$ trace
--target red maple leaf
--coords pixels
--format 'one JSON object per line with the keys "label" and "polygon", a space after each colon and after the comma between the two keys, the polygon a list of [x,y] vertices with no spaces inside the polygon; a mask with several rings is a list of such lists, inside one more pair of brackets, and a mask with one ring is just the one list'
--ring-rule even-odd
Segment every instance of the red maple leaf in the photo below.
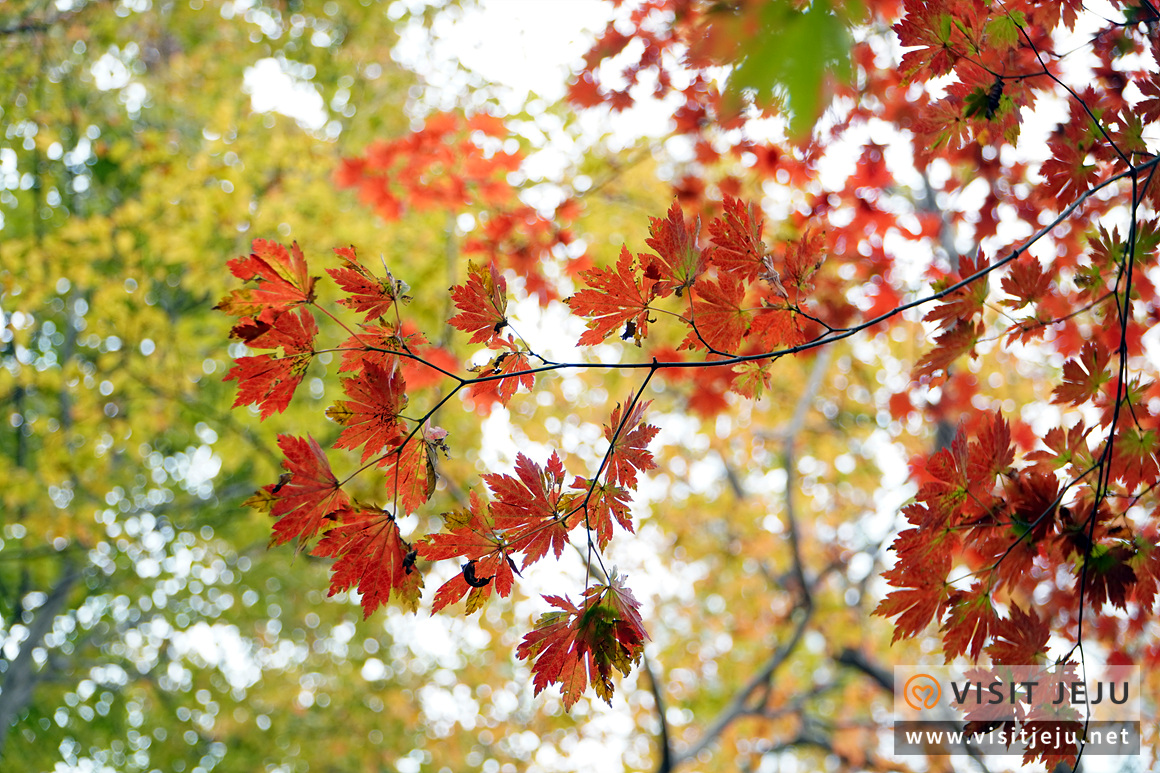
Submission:
{"label": "red maple leaf", "polygon": [[1010,469],[1014,459],[1010,425],[1002,416],[1001,411],[995,410],[982,420],[976,435],[979,442],[970,444],[968,448],[968,459],[965,471],[968,483],[977,485],[982,488],[988,489],[997,476],[1007,473]]}
{"label": "red maple leaf", "polygon": [[1007,344],[1017,343],[1024,344],[1043,338],[1048,330],[1049,324],[1035,317],[1029,317],[1014,322],[1005,333]]}
{"label": "red maple leaf", "polygon": [[731,391],[754,400],[760,399],[766,389],[772,385],[772,379],[769,361],[750,361],[733,366],[732,371],[737,375],[731,386]]}
{"label": "red maple leaf", "polygon": [[[985,274],[967,284],[952,291],[943,298],[941,303],[924,316],[924,321],[938,321],[941,329],[948,330],[971,320],[982,311],[988,292],[988,285]],[[965,255],[961,257],[959,271],[950,278],[942,281],[956,283],[962,279],[973,276],[986,268],[989,264],[980,249],[974,260]]]}
{"label": "red maple leaf", "polygon": [[404,354],[408,353],[415,354],[428,344],[426,337],[407,322],[399,325],[381,320],[377,323],[360,325],[360,332],[346,339],[338,348],[342,355],[342,361],[338,372],[361,371],[365,362],[372,362],[383,370],[389,372],[396,368],[402,360],[407,359]]}
{"label": "red maple leaf", "polygon": [[1159,473],[1157,462],[1157,453],[1160,448],[1156,430],[1143,430],[1136,426],[1129,425],[1121,428],[1115,440],[1111,477],[1122,481],[1127,491],[1134,492],[1145,486],[1149,486],[1155,483]]}
{"label": "red maple leaf", "polygon": [[613,519],[629,532],[634,532],[632,520],[629,508],[630,502],[630,494],[624,487],[608,484],[602,484],[577,476],[571,485],[571,489],[588,492],[583,501],[583,514],[586,527],[596,533],[598,545],[603,549],[611,539]]}
{"label": "red maple leaf", "polygon": [[1106,602],[1119,609],[1125,609],[1127,594],[1136,581],[1135,573],[1129,563],[1134,556],[1134,551],[1126,545],[1118,544],[1110,546],[1099,544],[1091,549],[1090,553],[1083,561],[1085,571],[1086,589],[1085,602],[1098,610]]}
{"label": "red maple leaf", "polygon": [[646,447],[659,431],[657,427],[642,423],[644,411],[652,401],[639,402],[622,416],[622,406],[618,403],[611,416],[610,424],[604,426],[604,436],[611,443],[607,453],[606,480],[612,486],[620,485],[627,489],[636,489],[637,472],[654,469],[656,464],[652,455]]}
{"label": "red maple leaf", "polygon": [[380,463],[386,470],[387,485],[396,508],[403,513],[411,513],[428,500],[435,489],[437,478],[435,464],[438,450],[448,452],[444,441],[447,431],[431,425],[429,420],[418,433],[412,435],[401,444],[384,455]]}
{"label": "red maple leaf", "polygon": [[285,456],[282,466],[288,473],[280,482],[263,487],[263,491],[272,498],[271,515],[278,519],[273,528],[272,544],[281,544],[296,538],[306,540],[318,533],[333,514],[348,509],[350,500],[340,487],[321,448],[312,437],[302,438],[286,435],[278,435],[278,443]]}
{"label": "red maple leaf", "polygon": [[520,452],[515,461],[515,477],[504,474],[486,474],[482,476],[490,489],[494,498],[491,508],[496,528],[504,531],[504,536],[511,551],[524,553],[523,568],[544,557],[550,549],[558,559],[568,542],[568,533],[580,520],[578,514],[566,512],[571,498],[562,494],[565,471],[557,453],[553,453],[545,467],[541,467]]}
{"label": "red maple leaf", "polygon": [[[1082,741],[1071,743],[1069,738],[1082,739],[1084,734],[1084,721],[1054,719],[1052,720],[1030,720],[1023,726],[1030,731],[1027,734],[1028,741],[1022,755],[1022,764],[1026,767],[1042,765],[1048,771],[1074,769],[1078,760]],[[1049,690],[1053,687],[1049,684],[1044,686]],[[1060,743],[1054,739],[1064,739]]]}
{"label": "red maple leaf", "polygon": [[977,662],[989,633],[997,618],[990,596],[990,589],[985,583],[975,582],[969,592],[961,594],[951,603],[949,615],[942,627],[943,635],[943,652],[948,663],[955,657],[966,653],[972,662]]}
{"label": "red maple leaf", "polygon": [[765,267],[763,261],[766,255],[766,246],[762,240],[763,220],[757,213],[755,205],[727,195],[724,199],[722,215],[710,221],[709,228],[714,249],[708,254],[708,260],[722,272],[731,274],[746,282],[753,281]]}
{"label": "red maple leaf", "polygon": [[522,384],[529,392],[534,386],[534,374],[527,372],[531,366],[528,357],[528,352],[511,340],[500,338],[494,338],[489,343],[490,348],[502,350],[486,365],[470,369],[484,376],[503,376],[473,383],[468,391],[473,399],[486,403],[497,402],[506,406]]}
{"label": "red maple leaf", "polygon": [[1065,468],[1072,465],[1082,470],[1091,466],[1091,454],[1086,442],[1090,430],[1086,428],[1083,422],[1079,422],[1073,427],[1066,430],[1057,427],[1048,430],[1042,440],[1047,449],[1034,451],[1026,455],[1025,460],[1034,463],[1045,471]]}
{"label": "red maple leaf", "polygon": [[762,308],[752,320],[748,337],[759,345],[762,351],[773,351],[780,348],[797,346],[808,341],[808,336],[803,325],[803,316],[795,309],[783,305]]}
{"label": "red maple leaf", "polygon": [[[897,616],[892,642],[916,636],[923,631],[932,619],[940,619],[950,600],[950,588],[946,581],[946,574],[949,567],[949,555],[943,560],[926,560],[912,561],[901,555],[897,565],[884,574],[890,585],[900,588],[889,593],[876,608],[873,614],[886,617]],[[907,530],[914,533],[919,530]],[[935,553],[930,558],[941,554]]]}
{"label": "red maple leaf", "polygon": [[796,289],[799,302],[813,289],[812,279],[825,260],[825,233],[807,229],[800,238],[787,244],[784,259],[784,267],[780,276],[783,288]]}
{"label": "red maple leaf", "polygon": [[466,612],[469,614],[481,608],[494,590],[502,597],[510,596],[514,583],[514,567],[506,539],[496,528],[490,507],[481,501],[476,493],[472,491],[468,508],[444,514],[446,531],[430,535],[416,546],[419,555],[429,560],[457,559],[464,558],[469,559],[458,574],[438,589],[433,604],[433,611],[437,611],[467,595]]}
{"label": "red maple leaf", "polygon": [[580,608],[565,598],[550,596],[543,597],[558,610],[542,614],[531,632],[525,635],[517,650],[517,658],[532,659],[533,686],[537,695],[550,684],[561,684],[564,708],[570,711],[590,682],[599,697],[609,703],[614,690],[611,678],[613,667],[626,676],[640,657],[647,637],[639,613],[639,604],[615,573],[607,585],[594,585],[587,590]]}
{"label": "red maple leaf", "polygon": [[661,277],[655,288],[656,297],[664,297],[675,291],[678,297],[682,295],[705,269],[705,262],[697,243],[700,229],[699,219],[694,220],[691,226],[687,226],[680,205],[674,201],[665,219],[650,218],[650,237],[645,243],[655,251],[656,255],[650,266]]}
{"label": "red maple leaf", "polygon": [[306,261],[296,242],[289,251],[280,243],[257,238],[252,242],[253,253],[230,261],[227,265],[234,276],[245,281],[256,281],[258,286],[234,290],[214,308],[235,316],[257,316],[259,320],[271,325],[279,314],[297,305],[311,303],[314,298],[315,277],[309,277]]}
{"label": "red maple leaf", "polygon": [[508,323],[506,316],[507,303],[505,279],[493,263],[485,269],[470,262],[468,268],[469,275],[466,284],[452,287],[450,291],[455,306],[461,312],[448,320],[449,324],[462,331],[472,333],[469,343],[483,343],[496,336]]}
{"label": "red maple leaf", "polygon": [[963,323],[944,332],[935,339],[935,347],[920,359],[913,371],[915,378],[933,375],[940,371],[947,373],[951,364],[964,354],[974,355],[974,347],[984,333],[984,323],[980,321],[973,324],[969,322]]}
{"label": "red maple leaf", "polygon": [[271,325],[247,343],[251,348],[282,348],[282,356],[262,355],[239,357],[224,379],[237,381],[238,392],[233,407],[255,404],[260,408],[260,416],[263,420],[276,412],[282,412],[287,408],[314,355],[314,336],[319,332],[314,318],[308,309],[302,308],[297,314],[288,313],[278,316]]}
{"label": "red maple leaf", "polygon": [[534,658],[532,669],[534,690],[537,695],[550,684],[560,684],[565,709],[569,710],[577,701],[587,687],[588,678],[583,645],[578,642],[576,621],[580,618],[581,610],[566,598],[549,595],[543,597],[559,611],[544,613],[536,622],[534,630],[525,635],[517,651],[517,656],[523,659]]}
{"label": "red maple leaf", "polygon": [[[1044,200],[1063,202],[1073,201],[1076,197],[1087,192],[1099,179],[1099,167],[1093,162],[1088,164],[1090,140],[1081,141],[1076,137],[1051,138],[1048,142],[1049,155],[1042,165],[1040,172],[1045,179],[1041,187]],[[1069,127],[1090,125],[1080,106],[1073,110],[1072,122]]]}
{"label": "red maple leaf", "polygon": [[1160,119],[1160,80],[1155,73],[1148,73],[1145,77],[1135,81],[1137,86],[1144,97],[1141,101],[1136,104],[1135,108],[1146,122],[1154,122]]}
{"label": "red maple leaf", "polygon": [[647,271],[638,278],[638,267],[627,246],[623,246],[615,270],[595,268],[581,272],[581,277],[590,285],[566,300],[574,313],[589,318],[588,329],[579,339],[580,345],[594,345],[600,343],[611,333],[619,331],[626,340],[631,337],[638,344],[647,334],[649,319],[649,304],[656,296],[655,287],[660,274],[656,271],[651,279]]}
{"label": "red maple leaf", "polygon": [[960,21],[957,13],[952,13],[946,2],[938,1],[929,3],[916,0],[906,0],[906,13],[894,27],[902,46],[916,49],[905,52],[901,61],[900,71],[908,78],[925,79],[949,73],[957,61],[970,50],[965,21]]}
{"label": "red maple leaf", "polygon": [[1141,607],[1150,609],[1152,604],[1160,590],[1160,551],[1157,547],[1154,537],[1143,535],[1137,535],[1134,544],[1136,552],[1131,564],[1135,573],[1137,580],[1131,591],[1130,600]]}
{"label": "red maple leaf", "polygon": [[964,114],[963,99],[952,93],[936,102],[923,105],[911,125],[915,135],[916,154],[921,158],[929,159],[933,153],[945,147],[945,151],[957,151],[967,146],[971,140],[971,126]]}
{"label": "red maple leaf", "polygon": [[649,638],[644,629],[639,610],[639,603],[614,570],[606,586],[591,586],[585,593],[586,613],[581,620],[580,637],[587,645],[591,655],[589,663],[589,678],[598,695],[609,703],[613,693],[611,670],[615,668],[627,676],[643,652],[644,642]]}
{"label": "red maple leaf", "polygon": [[1083,0],[1062,0],[1060,7],[1061,21],[1069,30],[1073,29],[1078,18],[1080,11],[1084,9]]}
{"label": "red maple leaf", "polygon": [[338,348],[343,357],[338,372],[359,371],[365,362],[372,362],[385,371],[391,371],[397,367],[402,368],[404,378],[411,392],[437,383],[458,369],[458,360],[443,347],[430,346],[425,336],[406,320],[402,324],[384,323],[381,317],[379,323],[360,326],[362,331],[346,339]]}
{"label": "red maple leaf", "polygon": [[361,461],[365,462],[388,446],[396,445],[402,440],[406,427],[398,416],[407,405],[406,386],[401,370],[397,368],[388,373],[372,362],[367,362],[361,374],[343,381],[343,388],[349,400],[337,401],[325,414],[344,428],[334,444],[336,448],[356,449],[363,445]]}
{"label": "red maple leaf", "polygon": [[[981,534],[973,542],[973,546],[981,547],[984,542],[994,542],[994,547],[989,550],[982,548],[990,563],[998,563],[996,588],[1021,585],[1027,581],[1031,566],[1041,547],[1056,526],[1055,516],[1059,498],[1059,483],[1054,474],[1032,470],[1006,475],[1003,480],[1007,497],[1006,508],[1008,519],[1002,528],[986,530],[992,534]],[[1012,535],[1018,538],[1018,544],[1012,544]]]}
{"label": "red maple leaf", "polygon": [[345,511],[341,523],[327,532],[313,551],[313,555],[338,559],[333,565],[329,596],[357,586],[365,619],[379,607],[387,603],[393,593],[411,612],[417,609],[423,584],[422,575],[414,566],[416,554],[403,538],[393,515],[377,508],[361,506],[356,510]]}
{"label": "red maple leaf", "polygon": [[1039,261],[1033,257],[1025,256],[1026,259],[1018,260],[1012,264],[1009,274],[1002,279],[1001,288],[1015,300],[1003,300],[1002,304],[1010,308],[1018,309],[1028,304],[1032,304],[1047,296],[1051,287],[1051,275],[1044,272]]}
{"label": "red maple leaf", "polygon": [[465,558],[475,560],[485,556],[506,544],[504,538],[496,529],[489,505],[474,491],[470,494],[469,507],[443,514],[446,531],[429,535],[416,545],[419,555],[428,560],[439,560]]}
{"label": "red maple leaf", "polygon": [[364,312],[364,318],[369,321],[380,317],[392,308],[396,302],[407,302],[411,298],[405,294],[406,285],[384,269],[386,277],[380,278],[375,276],[358,261],[355,247],[335,248],[334,252],[343,260],[343,268],[327,269],[328,273],[349,297],[339,300],[338,303],[357,312]]}
{"label": "red maple leaf", "polygon": [[749,329],[752,312],[743,307],[747,286],[736,276],[729,274],[720,274],[716,283],[703,278],[695,285],[690,322],[692,329],[680,345],[681,349],[708,349],[719,354],[731,354],[735,352]]}
{"label": "red maple leaf", "polygon": [[1111,375],[1108,369],[1110,354],[1102,344],[1096,341],[1090,341],[1083,346],[1078,359],[1071,359],[1064,363],[1062,375],[1063,381],[1053,391],[1052,403],[1070,403],[1074,405],[1080,405],[1095,396],[1102,385],[1110,380]]}
{"label": "red maple leaf", "polygon": [[1009,617],[998,617],[991,623],[991,631],[995,640],[985,649],[996,665],[1030,665],[1038,663],[1046,652],[1050,631],[1049,625],[1034,612],[1025,612],[1017,605],[1011,604]]}

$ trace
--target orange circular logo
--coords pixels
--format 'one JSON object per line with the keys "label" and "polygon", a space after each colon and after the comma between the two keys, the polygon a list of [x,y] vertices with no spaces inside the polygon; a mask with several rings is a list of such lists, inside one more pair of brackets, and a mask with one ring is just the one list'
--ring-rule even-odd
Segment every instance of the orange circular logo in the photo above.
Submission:
{"label": "orange circular logo", "polygon": [[933,708],[937,705],[941,697],[941,686],[935,678],[926,674],[916,674],[907,680],[904,690],[904,700],[909,707],[917,711]]}

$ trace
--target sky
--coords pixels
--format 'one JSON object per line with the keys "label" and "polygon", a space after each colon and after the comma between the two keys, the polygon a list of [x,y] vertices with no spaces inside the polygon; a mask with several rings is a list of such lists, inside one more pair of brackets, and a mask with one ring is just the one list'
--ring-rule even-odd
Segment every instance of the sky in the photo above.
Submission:
{"label": "sky", "polygon": [[[428,86],[424,99],[444,109],[461,99],[468,83],[455,65],[462,65],[488,84],[508,112],[519,112],[529,100],[539,98],[550,104],[564,96],[566,77],[591,44],[592,34],[602,28],[608,20],[607,6],[596,0],[554,0],[548,3],[531,0],[482,0],[477,7],[439,15],[429,37],[420,20],[412,20],[402,25],[400,42],[392,54],[397,61],[419,75]],[[276,111],[299,120],[305,126],[318,130],[326,122],[323,100],[310,83],[292,76],[276,59],[262,59],[247,73],[246,84],[255,112]],[[408,9],[418,11],[425,3],[396,0],[387,9],[389,17],[400,19]]]}

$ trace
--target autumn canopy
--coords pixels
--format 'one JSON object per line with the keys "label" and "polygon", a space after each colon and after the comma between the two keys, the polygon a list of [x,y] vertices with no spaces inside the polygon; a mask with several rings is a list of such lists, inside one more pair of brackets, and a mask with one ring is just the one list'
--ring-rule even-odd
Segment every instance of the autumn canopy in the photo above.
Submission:
{"label": "autumn canopy", "polygon": [[[578,737],[603,738],[630,769],[770,769],[783,754],[821,769],[904,770],[887,737],[892,665],[957,663],[1002,666],[1105,663],[1142,666],[1147,684],[1160,661],[1158,467],[1160,182],[1156,177],[1160,119],[1160,13],[1152,4],[949,0],[794,2],[790,0],[613,0],[554,106],[536,97],[515,111],[478,84],[445,105],[416,96],[378,103],[367,85],[367,109],[405,111],[405,120],[330,136],[317,217],[284,204],[280,177],[248,190],[254,214],[278,203],[273,220],[248,222],[205,259],[229,268],[208,303],[229,326],[216,343],[233,401],[211,424],[274,456],[263,468],[237,453],[224,464],[253,488],[223,504],[232,517],[258,524],[272,575],[322,567],[314,605],[347,614],[359,636],[390,636],[434,618],[456,643],[435,676],[418,675],[411,696],[437,684],[463,705],[511,700],[437,722],[434,697],[418,700],[428,736],[460,738],[423,761],[488,770],[496,745],[529,769],[583,768]],[[1084,745],[1023,749],[1015,764],[1077,767]],[[454,6],[408,16],[412,34],[464,12]],[[632,127],[659,106],[666,114],[663,134]],[[630,717],[631,734],[599,730],[604,717]],[[421,648],[396,652],[398,674],[426,656]],[[512,751],[523,726],[537,735],[530,752]],[[394,764],[399,754],[384,744],[367,765]]]}

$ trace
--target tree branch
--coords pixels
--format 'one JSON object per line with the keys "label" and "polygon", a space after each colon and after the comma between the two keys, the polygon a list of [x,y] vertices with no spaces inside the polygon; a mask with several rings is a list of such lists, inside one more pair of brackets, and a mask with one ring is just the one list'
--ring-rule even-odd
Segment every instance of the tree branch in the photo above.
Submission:
{"label": "tree branch", "polygon": [[66,23],[92,6],[99,4],[105,0],[93,0],[95,1],[71,10],[63,11],[41,18],[33,18],[33,14],[29,14],[8,26],[0,27],[0,37],[35,34],[46,32],[56,26]]}
{"label": "tree branch", "polygon": [[814,397],[818,392],[833,351],[832,347],[826,347],[818,352],[806,384],[797,402],[789,425],[785,428],[783,457],[786,476],[785,503],[785,512],[793,565],[792,570],[802,604],[808,611],[813,607],[812,590],[807,580],[802,554],[793,496],[795,485],[795,447]]}
{"label": "tree branch", "polygon": [[674,769],[685,762],[695,758],[704,750],[714,743],[729,725],[738,718],[750,712],[748,705],[751,696],[760,688],[769,684],[777,670],[793,653],[800,643],[809,622],[812,618],[812,607],[806,607],[800,616],[791,637],[782,647],[778,648],[764,665],[734,697],[732,701],[718,715],[693,746],[676,756],[673,762]]}
{"label": "tree branch", "polygon": [[660,753],[660,761],[657,768],[657,773],[670,773],[674,768],[671,740],[667,723],[665,703],[663,697],[663,689],[656,673],[648,656],[645,652],[642,656],[642,667],[648,677],[650,688],[655,704],[659,720],[659,735],[658,742]]}
{"label": "tree branch", "polygon": [[0,756],[2,756],[8,732],[19,715],[29,704],[39,679],[33,660],[33,653],[42,643],[64,605],[73,587],[80,577],[81,571],[70,561],[66,560],[60,577],[37,612],[28,630],[28,634],[18,654],[9,664],[0,687]]}

